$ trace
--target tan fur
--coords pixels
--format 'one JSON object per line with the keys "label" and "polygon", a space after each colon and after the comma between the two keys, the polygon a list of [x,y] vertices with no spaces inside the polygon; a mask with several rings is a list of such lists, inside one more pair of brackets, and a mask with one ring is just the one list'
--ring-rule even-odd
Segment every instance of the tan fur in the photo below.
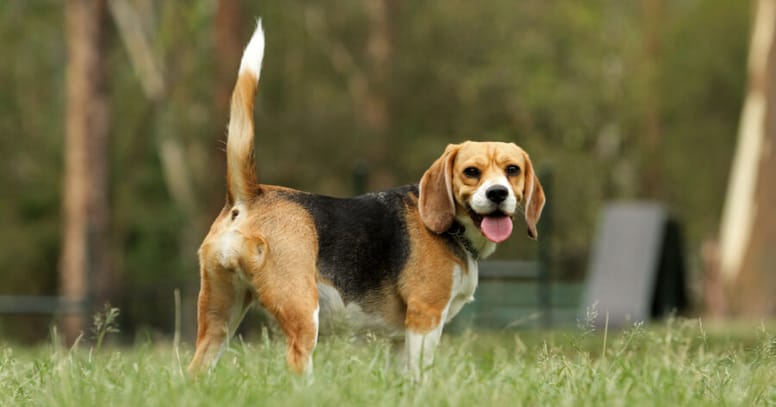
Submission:
{"label": "tan fur", "polygon": [[441,157],[437,159],[425,173],[421,179],[419,186],[420,191],[419,208],[420,217],[426,226],[437,234],[442,233],[449,229],[454,220],[456,209],[452,189],[452,167],[459,149],[459,145],[449,145]]}
{"label": "tan fur", "polygon": [[248,201],[259,192],[255,166],[253,136],[254,132],[253,121],[253,113],[254,103],[258,81],[256,74],[250,71],[244,71],[238,77],[231,100],[230,121],[228,127],[227,152],[227,205],[240,201]]}
{"label": "tan fur", "polygon": [[[233,92],[227,143],[227,197],[225,206],[212,225],[199,250],[201,286],[198,301],[198,326],[196,350],[188,371],[195,373],[212,365],[249,307],[258,300],[277,320],[286,337],[288,365],[298,373],[309,368],[317,337],[318,284],[333,285],[318,274],[318,236],[314,221],[308,211],[287,198],[292,189],[258,184],[254,166],[253,111],[258,75],[248,66],[240,72]],[[426,171],[421,180],[417,202],[411,202],[405,219],[411,248],[408,259],[396,280],[366,294],[361,304],[368,313],[379,315],[387,324],[406,329],[415,337],[429,333],[429,342],[413,340],[413,354],[417,354],[417,348],[438,341],[446,310],[450,309],[453,294],[470,301],[476,284],[475,275],[468,267],[476,267],[476,257],[452,246],[458,244],[449,237],[440,237],[454,222],[465,223],[470,215],[467,211],[473,194],[489,180],[504,179],[505,167],[518,164],[522,172],[508,178],[514,197],[523,203],[530,236],[536,237],[536,223],[540,217],[545,197],[528,155],[514,144],[465,142],[447,147],[443,155]],[[466,227],[466,235],[485,258],[496,247],[474,228]],[[482,175],[477,179],[464,176],[464,169],[471,166],[478,168]],[[471,273],[467,282],[453,281],[454,276],[463,281],[462,274]],[[457,301],[454,313],[466,302]]]}
{"label": "tan fur", "polygon": [[525,179],[524,184],[523,195],[525,203],[525,220],[528,227],[528,233],[531,238],[536,239],[538,235],[536,227],[539,220],[546,200],[544,192],[539,180],[535,173],[533,166],[527,153],[523,152],[526,164]]}
{"label": "tan fur", "polygon": [[416,332],[425,333],[442,323],[442,314],[450,299],[452,284],[452,270],[454,265],[464,266],[458,258],[450,251],[445,242],[439,240],[432,231],[425,228],[419,213],[413,213],[408,215],[409,234],[411,238],[411,245],[415,248],[401,277],[400,284],[401,295],[406,303],[405,327]]}
{"label": "tan fur", "polygon": [[311,316],[318,305],[315,262],[317,249],[315,228],[309,215],[299,206],[276,197],[275,191],[283,189],[264,186],[263,194],[250,203],[233,219],[233,212],[225,209],[216,220],[200,249],[201,283],[199,299],[197,349],[189,370],[195,372],[213,362],[226,337],[234,331],[246,309],[256,298],[278,320],[287,340],[289,365],[296,371],[302,372],[318,335]]}

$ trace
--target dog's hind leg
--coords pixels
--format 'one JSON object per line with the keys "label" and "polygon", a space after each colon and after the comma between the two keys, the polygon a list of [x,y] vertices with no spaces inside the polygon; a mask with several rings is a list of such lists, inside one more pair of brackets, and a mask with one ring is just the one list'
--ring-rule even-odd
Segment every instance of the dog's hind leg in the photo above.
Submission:
{"label": "dog's hind leg", "polygon": [[250,287],[238,273],[238,268],[233,264],[225,264],[224,256],[217,254],[209,245],[203,245],[200,252],[201,274],[201,284],[198,301],[198,328],[196,348],[194,357],[189,366],[189,372],[195,373],[213,366],[217,361],[225,346],[227,341],[234,333],[254,299]]}
{"label": "dog's hind leg", "polygon": [[[318,293],[313,271],[308,273],[291,271],[300,268],[280,267],[276,265],[271,267],[267,267],[254,282],[261,303],[276,319],[285,335],[287,348],[287,363],[294,372],[312,374],[312,355],[317,342],[319,323],[319,314]],[[314,270],[314,265],[309,268],[305,267],[300,270]],[[269,274],[274,274],[273,278],[264,278]]]}
{"label": "dog's hind leg", "polygon": [[[312,374],[312,354],[317,343],[318,327],[318,304],[302,304],[293,300],[277,306],[273,311],[286,337],[287,351],[287,362],[294,372]],[[316,296],[315,291],[311,291],[304,295]]]}

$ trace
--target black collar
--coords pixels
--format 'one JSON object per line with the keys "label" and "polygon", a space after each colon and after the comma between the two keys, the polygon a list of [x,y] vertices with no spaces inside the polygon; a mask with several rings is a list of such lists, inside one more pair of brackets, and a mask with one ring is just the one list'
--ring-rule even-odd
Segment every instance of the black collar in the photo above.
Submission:
{"label": "black collar", "polygon": [[447,233],[458,243],[471,255],[474,260],[479,260],[479,250],[475,248],[472,242],[467,238],[465,234],[466,230],[464,226],[458,222],[454,222],[452,226],[448,229]]}

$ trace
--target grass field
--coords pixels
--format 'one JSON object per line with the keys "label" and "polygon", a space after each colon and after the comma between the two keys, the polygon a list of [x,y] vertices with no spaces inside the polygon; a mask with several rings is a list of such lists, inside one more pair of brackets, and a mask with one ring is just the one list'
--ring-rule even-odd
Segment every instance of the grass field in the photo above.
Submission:
{"label": "grass field", "polygon": [[399,406],[633,406],[644,405],[663,406],[696,405],[744,406],[776,404],[776,335],[763,327],[706,330],[698,320],[677,320],[655,327],[636,326],[624,331],[602,333],[583,328],[570,332],[465,333],[444,338],[434,365],[419,383],[413,383],[396,368],[398,361],[392,344],[376,339],[351,340],[340,337],[322,337],[315,354],[315,372],[311,381],[290,374],[285,366],[283,341],[265,336],[248,341],[233,340],[215,370],[197,380],[190,379],[184,372],[191,353],[191,345],[177,349],[169,343],[144,342],[131,347],[81,345],[71,350],[52,345],[33,348],[0,346],[0,406],[240,406],[244,405]]}

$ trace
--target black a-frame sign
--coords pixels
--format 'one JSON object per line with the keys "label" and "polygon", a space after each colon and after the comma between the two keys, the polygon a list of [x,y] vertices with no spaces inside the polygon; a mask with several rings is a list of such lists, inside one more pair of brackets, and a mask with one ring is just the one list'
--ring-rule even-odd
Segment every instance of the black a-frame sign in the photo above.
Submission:
{"label": "black a-frame sign", "polygon": [[587,283],[582,305],[582,313],[594,306],[598,315],[596,323],[601,325],[607,317],[610,326],[619,327],[664,316],[669,313],[681,313],[687,309],[688,304],[687,297],[685,264],[679,223],[671,218],[663,205],[650,202],[613,203],[605,207],[600,218],[591,256]]}

